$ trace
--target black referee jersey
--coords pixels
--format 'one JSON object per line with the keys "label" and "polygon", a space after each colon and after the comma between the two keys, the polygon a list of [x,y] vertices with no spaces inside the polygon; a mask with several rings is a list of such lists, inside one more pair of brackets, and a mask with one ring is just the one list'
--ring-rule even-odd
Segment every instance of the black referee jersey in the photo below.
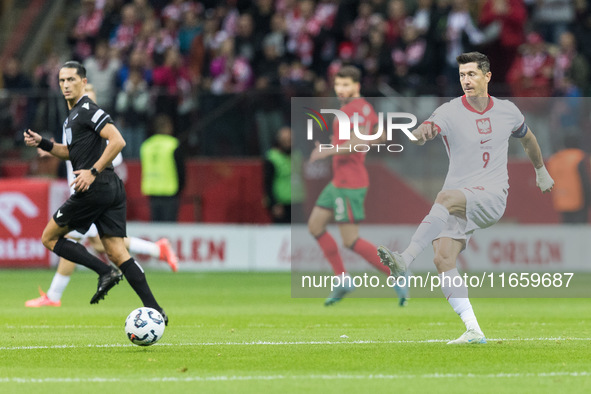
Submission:
{"label": "black referee jersey", "polygon": [[[111,163],[97,177],[87,190],[74,193],[54,214],[53,218],[59,226],[67,226],[84,234],[94,222],[96,226],[100,236],[107,235],[122,237],[126,237],[126,195],[123,183],[114,171]],[[74,170],[90,169],[99,159],[107,146],[107,140],[100,136],[100,130],[108,123],[113,123],[111,117],[101,109],[87,96],[83,96],[71,110],[63,126],[71,162]]]}
{"label": "black referee jersey", "polygon": [[[63,127],[67,145],[69,150],[70,160],[74,170],[89,169],[99,160],[106,147],[107,141],[100,136],[100,130],[107,124],[113,122],[109,114],[98,107],[89,97],[85,95],[80,99],[70,111],[68,116],[64,123]],[[113,169],[112,165],[106,168]]]}

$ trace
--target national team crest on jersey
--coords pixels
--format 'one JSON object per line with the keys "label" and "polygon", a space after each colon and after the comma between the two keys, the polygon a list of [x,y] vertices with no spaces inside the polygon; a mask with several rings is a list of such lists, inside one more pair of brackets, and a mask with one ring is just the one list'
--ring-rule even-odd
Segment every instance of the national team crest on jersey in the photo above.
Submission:
{"label": "national team crest on jersey", "polygon": [[492,132],[491,121],[490,123],[490,118],[484,118],[482,119],[477,119],[476,122],[477,128],[479,133],[482,134],[489,134]]}

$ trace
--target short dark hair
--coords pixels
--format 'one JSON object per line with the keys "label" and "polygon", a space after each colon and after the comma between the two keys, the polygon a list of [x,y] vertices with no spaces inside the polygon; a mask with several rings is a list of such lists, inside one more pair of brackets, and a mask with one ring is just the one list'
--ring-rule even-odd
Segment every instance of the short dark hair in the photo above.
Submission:
{"label": "short dark hair", "polygon": [[469,63],[477,63],[477,67],[485,74],[490,71],[490,62],[487,56],[479,52],[469,52],[467,53],[463,53],[456,58],[458,65],[461,65]]}
{"label": "short dark hair", "polygon": [[84,66],[80,63],[76,61],[67,61],[67,62],[63,64],[61,68],[67,68],[76,69],[76,73],[82,78],[86,78],[86,70]]}
{"label": "short dark hair", "polygon": [[343,78],[351,78],[354,82],[359,83],[361,79],[361,72],[357,67],[349,65],[345,66],[342,66],[336,74],[336,77]]}

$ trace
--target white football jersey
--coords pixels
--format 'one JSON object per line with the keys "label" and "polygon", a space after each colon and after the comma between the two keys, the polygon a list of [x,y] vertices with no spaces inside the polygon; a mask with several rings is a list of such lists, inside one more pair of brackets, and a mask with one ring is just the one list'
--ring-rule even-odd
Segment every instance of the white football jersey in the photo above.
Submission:
{"label": "white football jersey", "polygon": [[434,111],[430,118],[425,122],[433,123],[441,136],[449,157],[449,168],[442,190],[459,189],[466,187],[499,187],[505,189],[509,188],[507,167],[508,145],[509,137],[523,138],[527,131],[523,115],[512,102],[489,96],[488,105],[482,113],[473,108],[468,102],[465,95],[442,105]]}

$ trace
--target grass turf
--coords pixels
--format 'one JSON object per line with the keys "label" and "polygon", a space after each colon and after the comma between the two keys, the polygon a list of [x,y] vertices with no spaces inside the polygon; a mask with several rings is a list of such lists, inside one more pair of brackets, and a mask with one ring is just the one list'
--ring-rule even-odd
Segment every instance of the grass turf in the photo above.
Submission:
{"label": "grass turf", "polygon": [[347,299],[331,307],[323,307],[323,299],[291,299],[289,274],[261,273],[188,273],[148,272],[148,279],[158,299],[170,317],[170,325],[159,343],[148,348],[131,345],[124,334],[124,320],[129,312],[141,304],[126,282],[119,284],[99,305],[88,305],[96,286],[96,276],[89,272],[76,272],[65,294],[60,308],[25,309],[23,301],[35,297],[38,284],[46,290],[54,271],[40,270],[2,270],[0,276],[3,320],[0,324],[0,393],[102,393],[109,391],[121,393],[236,392],[337,392],[451,392],[455,393],[516,392],[591,392],[591,355],[590,299],[473,299],[472,303],[490,343],[482,346],[446,346],[445,341],[458,337],[464,330],[463,325],[444,299],[412,299],[407,308],[399,308],[395,299]]}

